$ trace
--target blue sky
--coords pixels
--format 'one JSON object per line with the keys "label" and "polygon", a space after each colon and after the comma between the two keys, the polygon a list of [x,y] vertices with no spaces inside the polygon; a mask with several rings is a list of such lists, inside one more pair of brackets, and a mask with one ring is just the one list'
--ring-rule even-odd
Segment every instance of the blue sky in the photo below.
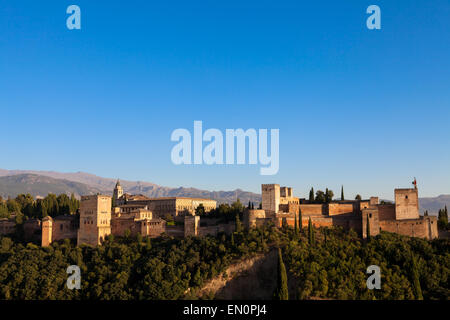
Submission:
{"label": "blue sky", "polygon": [[[295,195],[305,197],[311,185],[318,189],[331,188],[338,194],[342,184],[349,198],[360,192],[363,197],[374,195],[391,199],[394,187],[409,187],[413,177],[417,177],[421,197],[450,193],[450,4],[447,0],[425,1],[241,1],[16,1],[2,1],[0,8],[0,124],[1,146],[0,168],[88,172],[107,177],[146,181],[173,187],[188,186],[213,190],[241,189],[259,192],[261,183],[277,183],[294,187]],[[171,132],[179,127],[193,130],[193,120],[202,120],[204,129],[265,128],[280,128],[280,170],[276,176],[259,176],[259,165],[229,166],[174,166],[169,155],[175,143],[170,141]],[[365,9],[373,3],[381,7],[381,30],[367,30]],[[66,29],[66,8],[72,4],[80,5],[82,30]]]}

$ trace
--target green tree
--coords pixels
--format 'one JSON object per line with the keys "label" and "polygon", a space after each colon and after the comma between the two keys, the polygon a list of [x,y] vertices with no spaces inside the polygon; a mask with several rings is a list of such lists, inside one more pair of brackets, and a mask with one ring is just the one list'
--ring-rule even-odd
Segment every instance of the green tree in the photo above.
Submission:
{"label": "green tree", "polygon": [[282,255],[281,248],[278,248],[278,265],[277,272],[278,270],[277,277],[277,287],[275,292],[274,295],[275,300],[288,300],[288,290],[287,277],[286,268],[283,261]]}
{"label": "green tree", "polygon": [[58,215],[68,215],[71,213],[70,202],[70,198],[65,194],[61,194],[57,197],[58,209]]}
{"label": "green tree", "polygon": [[235,220],[236,227],[236,231],[237,233],[241,233],[243,231],[243,227],[241,222],[239,218],[239,215],[236,215],[236,222]]}
{"label": "green tree", "polygon": [[232,203],[231,208],[233,211],[238,212],[243,212],[244,207],[242,203],[241,203],[239,198],[234,202]]}
{"label": "green tree", "polygon": [[330,203],[332,201],[334,194],[332,190],[329,190],[327,187],[325,194],[325,201],[326,203]]}
{"label": "green tree", "polygon": [[294,214],[294,232],[296,239],[298,236],[298,225],[297,218],[297,214]]}
{"label": "green tree", "polygon": [[10,216],[7,205],[2,201],[0,201],[0,218],[9,218]]}
{"label": "green tree", "polygon": [[369,215],[367,215],[366,233],[367,240],[370,240],[370,224]]}
{"label": "green tree", "polygon": [[9,212],[12,213],[17,213],[21,212],[21,209],[20,205],[16,200],[12,199],[8,199],[6,202],[7,207]]}
{"label": "green tree", "polygon": [[200,203],[195,210],[195,214],[199,216],[203,216],[205,213],[205,209],[203,204],[201,203]]}
{"label": "green tree", "polygon": [[315,201],[314,194],[314,188],[312,187],[309,193],[309,202],[312,203]]}
{"label": "green tree", "polygon": [[323,191],[319,190],[316,192],[315,201],[317,203],[324,203],[326,202],[325,193]]}
{"label": "green tree", "polygon": [[416,259],[413,252],[411,252],[411,278],[412,276],[414,294],[417,300],[423,300],[423,297],[419,278],[419,274],[418,272]]}
{"label": "green tree", "polygon": [[357,200],[361,201],[362,199],[361,195],[357,194],[355,198],[355,200]]}
{"label": "green tree", "polygon": [[301,234],[303,229],[302,222],[302,212],[300,206],[299,207],[299,222],[298,220],[299,226],[299,230]]}
{"label": "green tree", "polygon": [[438,225],[440,229],[446,229],[448,224],[448,214],[447,207],[446,205],[444,209],[440,209],[438,213]]}
{"label": "green tree", "polygon": [[309,218],[308,225],[308,241],[311,247],[312,246],[314,245],[314,230],[312,224],[311,218]]}
{"label": "green tree", "polygon": [[79,208],[80,204],[79,200],[75,197],[74,193],[72,193],[70,199],[70,212],[73,213],[77,212],[77,211]]}
{"label": "green tree", "polygon": [[344,201],[345,200],[344,197],[344,193],[343,184],[341,187],[341,200]]}

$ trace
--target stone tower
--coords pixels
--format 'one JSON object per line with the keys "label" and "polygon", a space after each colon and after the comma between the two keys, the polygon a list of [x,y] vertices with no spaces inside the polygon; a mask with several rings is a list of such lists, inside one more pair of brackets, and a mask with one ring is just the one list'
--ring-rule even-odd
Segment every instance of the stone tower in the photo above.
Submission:
{"label": "stone tower", "polygon": [[117,205],[118,201],[119,198],[122,197],[123,193],[123,189],[120,184],[120,180],[118,179],[114,189],[113,194],[114,203]]}
{"label": "stone tower", "polygon": [[415,188],[401,189],[395,189],[395,212],[396,220],[413,219],[419,219],[419,205],[418,194],[418,190],[415,186]]}
{"label": "stone tower", "polygon": [[262,184],[262,209],[266,211],[266,213],[272,214],[277,213],[279,209],[280,199],[280,185],[278,184]]}
{"label": "stone tower", "polygon": [[47,216],[43,218],[42,223],[42,227],[41,246],[44,247],[49,246],[52,242],[52,235],[53,219],[49,216]]}
{"label": "stone tower", "polygon": [[185,237],[192,236],[198,236],[199,234],[199,230],[200,216],[185,215],[184,224]]}
{"label": "stone tower", "polygon": [[104,240],[107,235],[111,234],[111,205],[112,199],[110,196],[102,195],[94,195],[92,196],[82,196],[80,204],[80,227],[78,231],[78,245],[87,244],[94,246],[101,244],[101,241]]}

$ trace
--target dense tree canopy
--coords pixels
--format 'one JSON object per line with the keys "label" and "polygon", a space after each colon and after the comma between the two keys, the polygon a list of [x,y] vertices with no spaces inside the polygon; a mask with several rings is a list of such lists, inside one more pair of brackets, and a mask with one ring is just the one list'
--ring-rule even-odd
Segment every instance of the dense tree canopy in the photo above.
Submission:
{"label": "dense tree canopy", "polygon": [[[233,260],[269,250],[264,239],[271,239],[273,231],[255,230],[249,233],[245,232],[235,233],[230,237],[223,234],[215,237],[176,239],[169,237],[153,239],[138,237],[115,238],[110,235],[102,246],[95,247],[85,246],[76,247],[68,240],[53,243],[50,247],[42,248],[31,243],[27,244],[15,243],[8,237],[0,238],[0,299],[185,299],[188,288],[194,289],[200,287],[206,280],[221,274]],[[69,265],[78,265],[81,270],[81,290],[69,290],[66,286],[68,275],[65,271]],[[189,298],[196,298],[194,290],[188,290],[194,295]]]}
{"label": "dense tree canopy", "polygon": [[[180,239],[165,236],[155,239],[128,236],[123,238],[109,236],[103,245],[98,247],[76,246],[68,240],[53,243],[50,247],[42,248],[36,245],[15,242],[8,237],[0,237],[0,299],[200,299],[198,291],[207,280],[224,273],[229,264],[259,253],[266,253],[272,248],[282,248],[283,255],[278,257],[278,293],[285,299],[288,286],[290,299],[326,298],[331,299],[422,299],[450,299],[450,239],[427,240],[402,236],[383,232],[379,235],[371,237],[371,241],[362,240],[354,231],[346,232],[341,227],[316,229],[310,224],[307,232],[300,233],[290,226],[279,229],[272,226],[245,231],[239,226],[232,235],[220,234],[216,237],[209,236],[201,238],[191,237]],[[81,290],[69,290],[66,286],[68,275],[65,271],[69,265],[78,265],[81,270]],[[378,265],[381,270],[381,289],[369,290],[366,285],[367,276],[366,271],[369,265]],[[239,223],[239,214],[234,217]],[[287,272],[285,278],[282,265]]]}
{"label": "dense tree canopy", "polygon": [[53,217],[55,216],[75,213],[79,207],[79,200],[76,199],[74,193],[70,197],[64,194],[57,196],[53,194],[48,194],[45,198],[36,200],[29,194],[20,194],[14,199],[8,198],[6,201],[0,198],[0,218],[9,218],[13,214],[17,214],[25,216],[27,218],[42,218],[49,215]]}
{"label": "dense tree canopy", "polygon": [[[284,251],[285,255],[284,260],[289,270],[298,280],[297,298],[302,299],[313,297],[340,299],[420,299],[423,295],[423,299],[450,299],[450,239],[436,239],[431,241],[417,238],[412,238],[384,232],[380,235],[371,238],[370,243],[359,238],[355,232],[345,232],[340,228],[330,228],[327,233],[326,241],[317,241],[314,247],[308,244],[308,239],[304,237],[298,241],[290,240]],[[381,290],[368,290],[366,286],[367,275],[366,270],[369,265],[378,265],[381,269]],[[291,231],[290,239],[295,239],[294,232]]]}

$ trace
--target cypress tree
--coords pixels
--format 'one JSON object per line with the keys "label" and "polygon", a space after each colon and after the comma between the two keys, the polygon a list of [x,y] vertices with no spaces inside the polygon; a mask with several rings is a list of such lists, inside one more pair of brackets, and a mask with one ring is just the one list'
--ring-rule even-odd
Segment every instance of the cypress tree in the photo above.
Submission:
{"label": "cypress tree", "polygon": [[370,240],[370,222],[368,214],[367,217],[366,232],[367,240]]}
{"label": "cypress tree", "polygon": [[297,220],[297,216],[298,215],[294,214],[295,219],[294,222],[294,232],[296,238],[298,235],[298,231]]}
{"label": "cypress tree", "polygon": [[281,249],[279,247],[278,249],[278,269],[277,284],[277,288],[274,294],[274,299],[277,300],[288,300],[288,290],[287,277],[286,270],[282,257]]}
{"label": "cypress tree", "polygon": [[242,232],[242,225],[239,218],[239,214],[236,214],[236,232],[238,233]]}
{"label": "cypress tree", "polygon": [[315,199],[314,198],[314,191],[313,187],[312,187],[309,194],[309,200],[312,204],[313,203]]}
{"label": "cypress tree", "polygon": [[416,260],[413,253],[411,251],[411,270],[413,282],[413,286],[414,294],[417,300],[423,300],[423,297],[420,283],[419,276],[417,268]]}
{"label": "cypress tree", "polygon": [[254,203],[252,201],[251,206],[252,211],[254,208]]}
{"label": "cypress tree", "polygon": [[299,229],[300,233],[301,233],[303,229],[302,228],[302,213],[300,207],[299,208],[299,223],[298,221],[299,225]]}
{"label": "cypress tree", "polygon": [[248,205],[248,209],[251,209],[251,202],[249,201]]}
{"label": "cypress tree", "polygon": [[344,201],[344,191],[343,186],[342,184],[341,191],[341,200]]}
{"label": "cypress tree", "polygon": [[312,225],[311,218],[309,218],[308,227],[308,237],[309,243],[311,246],[314,245],[314,231]]}
{"label": "cypress tree", "polygon": [[448,224],[448,214],[447,205],[445,205],[444,214],[444,218],[446,223]]}
{"label": "cypress tree", "polygon": [[447,207],[446,205],[444,209],[440,209],[438,213],[438,227],[442,229],[444,229],[447,227],[448,223],[448,214]]}

